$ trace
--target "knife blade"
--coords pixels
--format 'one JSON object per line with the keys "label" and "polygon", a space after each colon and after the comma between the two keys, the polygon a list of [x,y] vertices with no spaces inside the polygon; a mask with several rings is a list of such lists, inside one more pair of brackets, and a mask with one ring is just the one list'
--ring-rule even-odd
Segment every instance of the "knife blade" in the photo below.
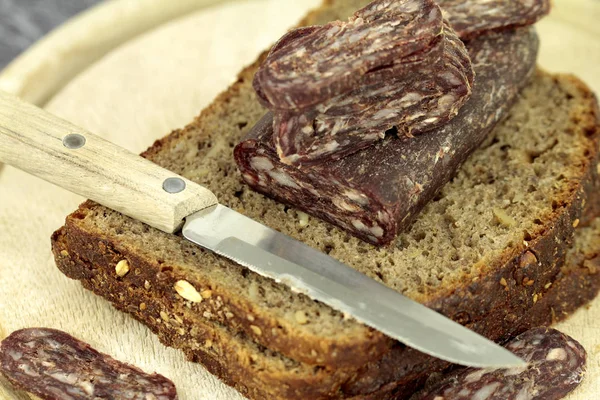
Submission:
{"label": "knife blade", "polygon": [[216,196],[207,189],[32,105],[0,91],[0,160],[168,233],[180,231],[186,239],[242,265],[259,274],[274,280],[346,314],[409,346],[428,354],[458,364],[476,367],[510,367],[527,365],[522,360],[500,346],[478,334],[323,253],[226,207],[218,203]]}

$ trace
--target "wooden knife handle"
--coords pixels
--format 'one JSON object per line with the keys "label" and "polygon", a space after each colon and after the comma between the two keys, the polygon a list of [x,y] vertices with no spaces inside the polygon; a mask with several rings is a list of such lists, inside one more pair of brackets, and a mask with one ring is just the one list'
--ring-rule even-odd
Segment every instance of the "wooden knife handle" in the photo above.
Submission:
{"label": "wooden knife handle", "polygon": [[0,91],[0,161],[4,162],[75,193],[81,195],[163,231],[171,233],[177,231],[181,226],[185,217],[195,212],[217,204],[218,200],[211,191],[109,142],[47,112]]}

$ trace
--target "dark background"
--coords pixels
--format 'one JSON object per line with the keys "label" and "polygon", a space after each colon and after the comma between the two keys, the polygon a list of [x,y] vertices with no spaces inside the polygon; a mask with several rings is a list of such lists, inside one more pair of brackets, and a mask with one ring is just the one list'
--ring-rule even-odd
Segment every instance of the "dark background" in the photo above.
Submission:
{"label": "dark background", "polygon": [[0,70],[4,68],[10,61],[48,32],[72,16],[101,1],[102,0],[0,0]]}

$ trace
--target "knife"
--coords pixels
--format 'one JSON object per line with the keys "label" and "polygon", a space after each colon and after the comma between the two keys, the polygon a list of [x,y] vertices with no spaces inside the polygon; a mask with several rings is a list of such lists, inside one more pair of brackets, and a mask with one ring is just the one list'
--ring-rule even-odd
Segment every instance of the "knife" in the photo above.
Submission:
{"label": "knife", "polygon": [[510,367],[527,365],[522,360],[500,346],[421,304],[410,299],[327,255],[222,205],[211,191],[53,115],[0,91],[0,160],[167,233],[181,232],[185,238],[279,283],[287,285],[294,291],[302,293],[350,316],[419,351],[450,362],[473,367]]}

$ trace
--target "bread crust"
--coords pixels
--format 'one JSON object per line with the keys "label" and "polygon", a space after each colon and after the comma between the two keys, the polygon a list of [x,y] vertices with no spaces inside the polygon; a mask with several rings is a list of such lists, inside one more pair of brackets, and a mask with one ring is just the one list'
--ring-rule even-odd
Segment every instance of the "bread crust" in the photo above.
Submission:
{"label": "bread crust", "polygon": [[[213,374],[248,397],[254,399],[303,399],[336,398],[335,393],[340,384],[350,378],[345,370],[336,371],[323,368],[315,368],[315,374],[305,374],[296,379],[296,374],[259,365],[253,359],[253,353],[244,348],[244,338],[230,334],[226,328],[212,324],[198,325],[197,321],[190,320],[186,314],[184,304],[167,301],[159,294],[161,289],[154,285],[149,290],[118,278],[113,272],[115,262],[128,256],[135,266],[135,255],[120,253],[109,241],[100,240],[94,235],[71,226],[65,226],[52,235],[52,248],[56,256],[57,267],[69,277],[80,280],[83,286],[110,301],[114,307],[129,314],[152,330],[166,346],[178,348],[184,352],[188,360],[201,363]],[[81,251],[74,251],[74,243],[85,244]],[[176,315],[184,322],[177,324]],[[90,256],[95,258],[92,264],[88,260]],[[144,311],[139,308],[141,303],[145,304]],[[170,318],[164,318],[165,312]]]}

